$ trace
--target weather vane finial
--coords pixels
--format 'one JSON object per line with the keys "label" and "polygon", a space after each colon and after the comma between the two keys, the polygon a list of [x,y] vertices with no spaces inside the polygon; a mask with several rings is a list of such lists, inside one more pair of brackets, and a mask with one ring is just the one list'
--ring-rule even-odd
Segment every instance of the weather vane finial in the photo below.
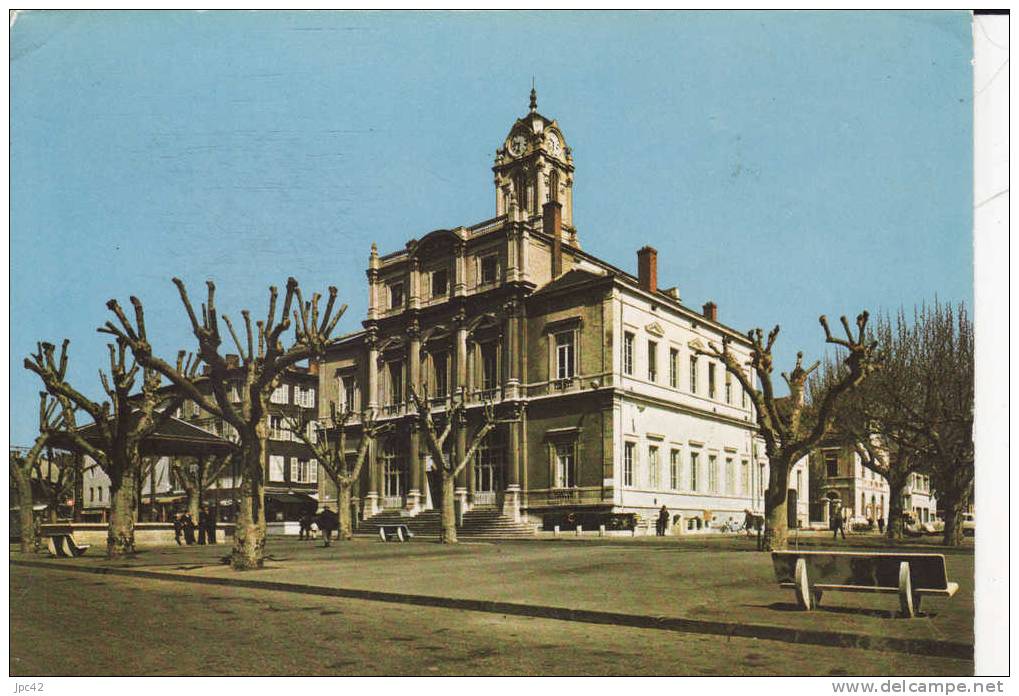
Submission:
{"label": "weather vane finial", "polygon": [[532,88],[530,94],[530,110],[532,113],[537,111],[537,96],[535,86],[535,81],[532,75]]}

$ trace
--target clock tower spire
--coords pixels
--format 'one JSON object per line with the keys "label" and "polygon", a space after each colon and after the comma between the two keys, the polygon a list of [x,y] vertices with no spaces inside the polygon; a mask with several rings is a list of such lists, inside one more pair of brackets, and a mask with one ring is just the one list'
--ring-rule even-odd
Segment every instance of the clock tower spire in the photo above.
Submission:
{"label": "clock tower spire", "polygon": [[577,240],[572,218],[572,188],[574,171],[572,153],[557,122],[540,114],[537,109],[537,94],[532,80],[529,107],[529,113],[516,120],[497,152],[493,168],[496,191],[496,216],[502,216],[514,211],[520,220],[541,224],[542,208],[547,202],[556,202],[562,206],[563,242],[576,246]]}

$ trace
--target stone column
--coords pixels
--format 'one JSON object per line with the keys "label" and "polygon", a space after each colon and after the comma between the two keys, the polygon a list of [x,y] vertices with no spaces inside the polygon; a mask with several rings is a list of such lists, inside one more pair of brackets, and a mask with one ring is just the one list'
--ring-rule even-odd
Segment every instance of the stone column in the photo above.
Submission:
{"label": "stone column", "polygon": [[[405,504],[407,510],[415,513],[420,509],[421,491],[421,481],[418,461],[419,457],[419,434],[416,422],[411,421],[409,430],[408,455],[407,463],[409,483]],[[416,317],[409,322],[407,329],[407,335],[409,339],[408,356],[408,387],[413,387],[417,394],[422,395],[421,364],[421,336],[418,322]]]}
{"label": "stone column", "polygon": [[[377,413],[378,405],[378,366],[379,354],[377,344],[377,328],[373,326],[368,329],[367,343],[368,349],[368,357],[366,369],[367,375],[367,392],[368,410],[373,413]],[[363,507],[363,514],[365,518],[375,514],[379,511],[379,478],[375,464],[377,452],[377,443],[372,442],[369,447],[368,458],[369,484]]]}
{"label": "stone column", "polygon": [[[456,330],[456,387],[458,398],[467,398],[467,335],[466,316],[462,307],[457,313],[455,318]],[[462,418],[460,423],[455,424],[455,459],[457,463],[461,462],[466,451],[466,418]],[[456,478],[454,495],[460,502],[466,512],[468,502],[467,498],[466,467]]]}
{"label": "stone column", "polygon": [[520,381],[519,369],[520,363],[520,336],[519,332],[520,314],[520,301],[513,297],[503,306],[506,314],[506,325],[503,337],[503,347],[504,362],[503,374],[504,378],[503,399],[519,399]]}
{"label": "stone column", "polygon": [[514,416],[516,420],[508,424],[507,431],[504,470],[505,489],[503,499],[503,514],[516,521],[520,521],[520,466],[521,462],[520,449],[521,422],[519,410],[515,409]]}

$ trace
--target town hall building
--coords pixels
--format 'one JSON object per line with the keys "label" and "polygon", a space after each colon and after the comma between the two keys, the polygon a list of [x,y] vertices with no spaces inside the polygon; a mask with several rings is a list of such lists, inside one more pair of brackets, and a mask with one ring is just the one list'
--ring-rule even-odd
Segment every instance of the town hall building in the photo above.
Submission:
{"label": "town hall building", "polygon": [[[665,504],[679,530],[695,531],[742,519],[746,510],[762,511],[768,469],[750,401],[719,361],[702,352],[728,338],[732,349],[748,361],[751,347],[744,334],[721,323],[717,306],[709,300],[699,312],[682,303],[678,289],[659,287],[657,250],[647,245],[636,251],[637,275],[610,265],[585,249],[597,244],[574,225],[574,159],[560,124],[539,113],[533,89],[528,113],[515,121],[497,151],[494,165],[495,217],[473,225],[432,231],[391,252],[371,247],[367,270],[369,304],[362,330],[338,340],[318,366],[319,413],[328,413],[330,402],[355,414],[347,449],[355,451],[359,413],[369,410],[393,427],[373,447],[355,493],[361,519],[381,514],[415,516],[436,507],[441,488],[418,426],[410,388],[432,400],[433,416],[441,420],[450,393],[467,397],[466,421],[447,442],[461,454],[481,422],[484,403],[494,404],[499,421],[457,483],[455,494],[462,510],[490,509],[516,522],[538,523],[552,519],[609,519],[615,513],[636,513],[648,520]],[[320,477],[320,502],[336,501],[326,477]],[[802,464],[800,498],[806,521],[807,467]]]}

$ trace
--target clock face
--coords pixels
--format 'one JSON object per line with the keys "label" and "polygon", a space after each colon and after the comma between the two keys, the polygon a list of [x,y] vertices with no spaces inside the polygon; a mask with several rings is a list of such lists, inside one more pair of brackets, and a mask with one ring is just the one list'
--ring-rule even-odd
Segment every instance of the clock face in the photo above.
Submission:
{"label": "clock face", "polygon": [[561,142],[558,137],[555,133],[550,133],[548,137],[548,144],[550,152],[554,155],[559,155],[561,151],[562,146]]}
{"label": "clock face", "polygon": [[512,138],[510,145],[510,151],[513,155],[518,156],[523,153],[523,152],[526,147],[527,141],[524,135],[517,135]]}

